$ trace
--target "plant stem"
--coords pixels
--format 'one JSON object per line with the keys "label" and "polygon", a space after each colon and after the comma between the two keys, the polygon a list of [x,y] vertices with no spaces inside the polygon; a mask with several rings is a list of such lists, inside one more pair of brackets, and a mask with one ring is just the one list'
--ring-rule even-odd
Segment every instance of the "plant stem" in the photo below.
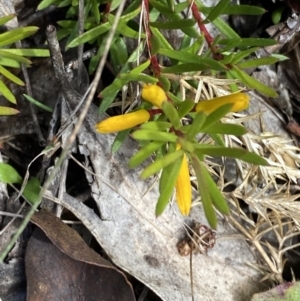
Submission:
{"label": "plant stem", "polygon": [[189,0],[191,4],[191,9],[193,16],[197,23],[199,27],[200,32],[202,32],[207,43],[213,54],[214,59],[218,60],[222,60],[223,59],[223,55],[219,53],[218,52],[218,48],[214,46],[213,45],[214,39],[210,34],[207,29],[205,25],[203,24],[201,16],[198,10],[198,8],[194,1]]}

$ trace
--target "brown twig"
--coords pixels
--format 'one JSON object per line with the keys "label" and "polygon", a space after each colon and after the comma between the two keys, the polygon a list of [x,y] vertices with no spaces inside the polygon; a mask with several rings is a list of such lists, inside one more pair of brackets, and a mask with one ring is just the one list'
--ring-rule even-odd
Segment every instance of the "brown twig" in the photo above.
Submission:
{"label": "brown twig", "polygon": [[191,5],[191,9],[193,16],[197,23],[199,27],[200,32],[202,32],[207,43],[213,54],[214,59],[219,60],[223,59],[223,58],[222,54],[218,53],[218,48],[214,46],[213,47],[214,38],[211,36],[203,22],[197,6],[194,1],[190,1]]}
{"label": "brown twig", "polygon": [[[113,38],[117,28],[118,22],[120,18],[124,8],[126,1],[123,1],[119,6],[115,15],[115,20],[113,24],[107,39],[103,55],[99,64],[96,71],[95,77],[88,90],[89,94],[79,117],[75,125],[74,130],[68,139],[65,147],[60,157],[50,175],[46,181],[41,191],[40,195],[43,196],[46,191],[51,184],[52,180],[59,169],[61,165],[68,153],[82,125],[86,115],[94,97],[100,79],[103,71],[108,54],[110,48],[113,41]],[[56,45],[52,40],[48,47],[53,47],[52,51],[58,61],[53,60],[53,64],[58,62],[63,60],[59,51],[59,47],[58,42]],[[50,26],[48,30],[50,32],[46,35],[55,40],[56,32],[54,26]],[[62,79],[67,88],[71,85],[66,81],[68,80],[64,77],[65,71],[60,69],[58,76],[63,78]],[[73,92],[73,89],[69,90]],[[68,93],[68,99],[70,96]]]}
{"label": "brown twig", "polygon": [[74,109],[82,97],[73,89],[70,83],[67,78],[67,75],[64,68],[64,64],[59,44],[57,39],[55,26],[49,25],[46,29],[46,35],[49,47],[52,62],[56,79],[60,85],[62,94],[70,105]]}

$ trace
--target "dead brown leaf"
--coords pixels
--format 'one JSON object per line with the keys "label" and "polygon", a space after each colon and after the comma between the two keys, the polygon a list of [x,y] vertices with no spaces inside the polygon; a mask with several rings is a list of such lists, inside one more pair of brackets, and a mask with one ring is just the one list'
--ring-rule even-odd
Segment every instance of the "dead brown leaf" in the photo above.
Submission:
{"label": "dead brown leaf", "polygon": [[125,275],[87,246],[79,234],[65,224],[51,213],[43,210],[34,215],[31,220],[35,224],[39,227],[35,229],[34,233],[29,241],[25,258],[26,264],[27,288],[27,301],[44,300],[60,300],[69,301],[80,300],[114,300],[131,301],[135,300],[134,294],[131,285],[127,280]]}

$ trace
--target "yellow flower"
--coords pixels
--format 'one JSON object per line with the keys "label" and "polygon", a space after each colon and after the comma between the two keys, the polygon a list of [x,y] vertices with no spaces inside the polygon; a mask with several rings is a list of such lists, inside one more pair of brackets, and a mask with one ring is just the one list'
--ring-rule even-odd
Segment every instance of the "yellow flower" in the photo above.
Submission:
{"label": "yellow flower", "polygon": [[142,98],[147,101],[149,102],[158,108],[161,108],[162,104],[162,102],[167,101],[167,96],[165,92],[162,88],[157,85],[151,85],[145,84],[142,89]]}
{"label": "yellow flower", "polygon": [[116,132],[128,129],[143,123],[149,120],[150,116],[150,113],[146,110],[142,109],[137,111],[129,113],[108,118],[96,124],[95,127],[96,131],[100,132],[101,133],[109,133]]}
{"label": "yellow flower", "polygon": [[207,114],[209,114],[225,104],[233,104],[233,106],[231,110],[231,112],[236,112],[241,111],[249,107],[249,97],[248,95],[244,93],[238,92],[239,93],[235,93],[228,95],[224,96],[215,98],[208,100],[202,101],[197,104],[195,109],[197,113],[201,111]]}
{"label": "yellow flower", "polygon": [[176,183],[176,193],[177,203],[181,213],[184,215],[188,215],[190,211],[191,206],[192,194],[192,190],[189,173],[188,163],[186,155],[184,154],[181,166],[178,177]]}

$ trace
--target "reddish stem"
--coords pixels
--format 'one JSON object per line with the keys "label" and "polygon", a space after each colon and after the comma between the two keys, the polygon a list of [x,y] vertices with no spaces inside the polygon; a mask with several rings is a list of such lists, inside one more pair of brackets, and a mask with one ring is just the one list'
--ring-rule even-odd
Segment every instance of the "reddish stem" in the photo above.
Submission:
{"label": "reddish stem", "polygon": [[161,114],[163,111],[161,109],[152,109],[148,110],[148,111],[151,117],[156,116],[154,115]]}
{"label": "reddish stem", "polygon": [[104,14],[109,14],[110,13],[111,3],[107,3],[104,10]]}
{"label": "reddish stem", "polygon": [[191,6],[191,11],[192,9],[193,16],[197,23],[199,27],[200,32],[202,32],[203,33],[206,40],[210,48],[212,48],[213,40],[214,40],[213,38],[207,30],[205,26],[202,22],[202,19],[200,14],[198,10],[198,8],[194,2],[193,2]]}
{"label": "reddish stem", "polygon": [[219,53],[217,53],[217,48],[213,46],[213,43],[214,39],[210,34],[203,23],[202,20],[200,13],[199,13],[197,5],[196,5],[194,1],[191,5],[191,9],[193,14],[193,16],[197,23],[199,27],[200,32],[202,32],[205,38],[207,43],[213,54],[214,59],[219,60],[223,59],[223,56]]}

